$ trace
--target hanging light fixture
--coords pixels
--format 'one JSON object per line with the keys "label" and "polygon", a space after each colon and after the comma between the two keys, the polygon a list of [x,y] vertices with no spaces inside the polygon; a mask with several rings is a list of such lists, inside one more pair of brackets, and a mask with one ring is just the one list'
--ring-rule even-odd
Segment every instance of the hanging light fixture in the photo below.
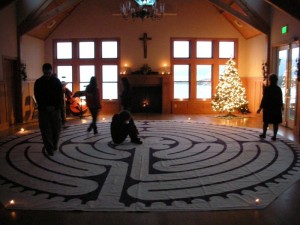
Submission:
{"label": "hanging light fixture", "polygon": [[[121,14],[124,19],[127,19],[131,17],[133,19],[139,18],[143,20],[146,18],[149,18],[153,20],[157,20],[162,18],[165,11],[165,6],[164,2],[160,2],[160,3],[156,2],[156,0],[135,0],[133,4],[131,0],[126,0],[121,4],[120,8]],[[137,6],[133,6],[134,3]]]}

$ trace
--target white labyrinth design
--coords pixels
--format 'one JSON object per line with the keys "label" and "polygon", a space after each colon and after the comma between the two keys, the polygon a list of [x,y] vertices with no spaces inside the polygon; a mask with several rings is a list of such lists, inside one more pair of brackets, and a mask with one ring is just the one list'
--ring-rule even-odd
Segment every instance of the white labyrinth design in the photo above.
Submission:
{"label": "white labyrinth design", "polygon": [[[8,208],[62,210],[107,211],[194,210],[217,210],[263,208],[269,204],[280,194],[300,178],[299,168],[300,164],[299,146],[281,137],[276,141],[271,141],[269,137],[262,139],[258,138],[259,130],[206,124],[193,121],[136,121],[143,144],[135,145],[128,139],[122,145],[114,145],[111,140],[109,128],[111,124],[107,122],[97,123],[100,134],[96,135],[86,133],[87,124],[70,126],[61,133],[59,150],[51,157],[42,152],[42,144],[40,132],[36,131],[16,135],[5,140],[0,143],[0,201]],[[12,199],[16,200],[14,206],[7,203]]]}

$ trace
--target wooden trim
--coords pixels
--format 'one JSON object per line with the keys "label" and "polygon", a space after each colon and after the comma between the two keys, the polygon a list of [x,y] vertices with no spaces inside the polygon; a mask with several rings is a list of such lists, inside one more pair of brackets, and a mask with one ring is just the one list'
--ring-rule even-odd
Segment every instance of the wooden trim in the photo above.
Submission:
{"label": "wooden trim", "polygon": [[[224,65],[230,59],[226,58],[219,58],[219,41],[233,41],[235,44],[235,55],[234,60],[236,64],[236,68],[238,68],[238,43],[239,43],[237,38],[171,38],[170,41],[171,47],[170,58],[171,74],[174,74],[173,67],[174,64],[185,64],[190,65],[190,79],[189,83],[190,87],[190,97],[186,101],[200,101],[196,97],[196,64],[209,65],[213,65],[212,76],[212,98],[215,93],[215,88],[218,84],[219,80],[219,65]],[[178,40],[183,40],[190,41],[191,45],[190,54],[190,58],[186,59],[187,58],[173,58],[173,42]],[[196,58],[196,42],[201,40],[208,41],[212,41],[212,45],[213,57],[211,58]],[[173,93],[175,88],[173,86],[174,80],[172,75],[172,80],[170,81],[172,89],[171,99],[174,99]]]}
{"label": "wooden trim", "polygon": [[[73,92],[80,90],[80,81],[79,66],[84,65],[95,65],[95,74],[99,85],[102,84],[102,65],[118,65],[118,75],[120,70],[120,38],[114,37],[109,38],[87,38],[65,39],[54,39],[52,43],[53,43],[53,67],[56,71],[57,66],[61,66],[65,65],[72,66],[73,70]],[[105,41],[116,41],[118,45],[118,56],[114,59],[110,59],[102,58],[101,53],[102,52],[101,47],[101,43]],[[91,41],[95,42],[95,57],[91,59],[79,59],[79,43],[83,41]],[[56,48],[56,42],[72,42],[72,59],[57,59],[56,56],[57,55]],[[100,96],[102,99],[102,90]]]}
{"label": "wooden trim", "polygon": [[54,4],[52,0],[45,0],[37,10],[29,15],[18,27],[19,34],[22,35],[52,18],[53,18],[63,12],[73,7],[77,7],[82,1],[83,0],[68,0],[64,2],[58,6],[47,12],[47,8],[50,4]]}

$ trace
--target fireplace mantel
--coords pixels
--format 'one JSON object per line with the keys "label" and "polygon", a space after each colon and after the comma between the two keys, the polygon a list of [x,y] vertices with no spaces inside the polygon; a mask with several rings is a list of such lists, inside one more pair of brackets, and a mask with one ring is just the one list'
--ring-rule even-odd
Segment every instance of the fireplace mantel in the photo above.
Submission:
{"label": "fireplace mantel", "polygon": [[171,112],[170,85],[170,79],[171,75],[169,74],[165,74],[161,75],[157,74],[153,75],[135,74],[128,74],[126,75],[121,75],[123,78],[123,76],[127,77],[132,87],[154,87],[161,86],[162,88],[162,113],[169,113]]}
{"label": "fireplace mantel", "polygon": [[128,74],[130,75],[125,75],[128,79],[131,85],[131,86],[135,87],[140,86],[161,86],[163,85],[163,81],[169,77],[171,75],[153,75],[135,74]]}

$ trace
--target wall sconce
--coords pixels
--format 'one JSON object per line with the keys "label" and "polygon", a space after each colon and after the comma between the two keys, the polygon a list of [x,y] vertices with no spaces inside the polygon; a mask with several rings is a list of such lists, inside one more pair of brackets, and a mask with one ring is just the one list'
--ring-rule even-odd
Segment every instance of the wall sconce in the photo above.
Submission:
{"label": "wall sconce", "polygon": [[127,64],[125,64],[124,67],[121,68],[121,70],[120,74],[125,75],[126,74],[130,74],[131,72],[130,66],[129,68]]}
{"label": "wall sconce", "polygon": [[164,64],[163,67],[160,68],[160,74],[164,75],[165,74],[170,74],[170,67],[167,67],[167,64]]}

